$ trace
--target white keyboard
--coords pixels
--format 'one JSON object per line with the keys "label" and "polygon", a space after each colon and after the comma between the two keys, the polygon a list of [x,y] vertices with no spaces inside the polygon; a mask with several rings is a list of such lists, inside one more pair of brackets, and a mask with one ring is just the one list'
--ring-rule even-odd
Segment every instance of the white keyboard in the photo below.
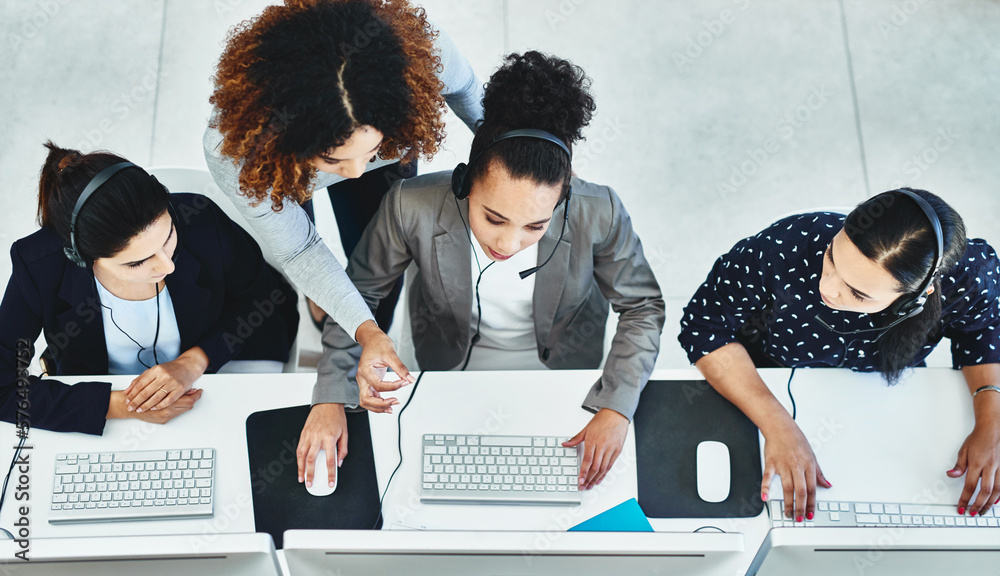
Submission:
{"label": "white keyboard", "polygon": [[215,463],[215,450],[208,449],[160,450],[62,454],[56,456],[54,482],[49,522],[53,524],[182,518],[206,518],[212,516]]}
{"label": "white keyboard", "polygon": [[968,510],[964,516],[957,513],[957,505],[851,502],[817,502],[814,518],[810,521],[796,522],[789,518],[784,518],[784,504],[782,500],[769,500],[772,527],[934,527],[1000,527],[1000,518],[997,507],[992,508],[983,515],[970,516]]}
{"label": "white keyboard", "polygon": [[474,504],[493,504],[578,505],[581,501],[578,480],[580,461],[580,447],[564,448],[560,445],[568,438],[527,436],[465,435],[428,434],[423,436],[421,502]]}

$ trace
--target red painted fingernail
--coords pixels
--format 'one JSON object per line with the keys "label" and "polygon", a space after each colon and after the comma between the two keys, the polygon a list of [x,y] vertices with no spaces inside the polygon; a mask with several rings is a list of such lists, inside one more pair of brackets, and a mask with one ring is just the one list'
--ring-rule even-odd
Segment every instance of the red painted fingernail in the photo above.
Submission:
{"label": "red painted fingernail", "polygon": [[814,513],[812,512],[807,512],[806,517],[809,520],[813,520],[814,516]]}
{"label": "red painted fingernail", "polygon": [[766,494],[762,494],[761,496],[761,500],[765,502],[767,501],[768,497],[768,495]]}
{"label": "red painted fingernail", "polygon": [[803,517],[801,516],[797,516],[796,518],[796,522],[803,522]]}
{"label": "red painted fingernail", "polygon": [[977,512],[974,510],[970,512],[970,516],[976,516]]}
{"label": "red painted fingernail", "polygon": [[995,505],[1000,504],[1000,498],[998,498],[998,500],[993,504]]}
{"label": "red painted fingernail", "polygon": [[958,512],[961,516],[962,515],[965,513],[965,507],[960,507],[958,508]]}

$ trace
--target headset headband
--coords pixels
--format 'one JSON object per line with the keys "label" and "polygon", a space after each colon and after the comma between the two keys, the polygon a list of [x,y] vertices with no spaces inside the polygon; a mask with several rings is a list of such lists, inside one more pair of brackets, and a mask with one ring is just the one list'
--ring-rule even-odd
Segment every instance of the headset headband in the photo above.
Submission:
{"label": "headset headband", "polygon": [[470,159],[468,164],[461,163],[454,169],[452,179],[452,189],[458,199],[464,199],[468,197],[471,185],[466,182],[466,177],[471,166],[475,164],[487,150],[497,143],[503,140],[521,137],[538,139],[550,142],[556,145],[567,154],[568,158],[572,163],[572,154],[566,143],[555,135],[543,130],[527,128],[525,129],[517,129],[505,132],[493,138],[480,152]]}
{"label": "headset headband", "polygon": [[70,225],[70,247],[65,250],[66,255],[72,262],[84,268],[86,264],[79,252],[76,245],[76,237],[75,227],[78,215],[80,211],[89,198],[104,184],[111,178],[120,171],[130,167],[138,167],[134,164],[126,161],[115,164],[104,169],[97,174],[86,186],[76,202],[71,216]]}
{"label": "headset headband", "polygon": [[[921,209],[930,223],[935,236],[935,246],[936,250],[933,264],[917,293],[916,299],[914,297],[913,303],[921,307],[926,300],[927,292],[934,280],[943,259],[944,244],[942,227],[939,219],[935,211],[926,200],[917,194],[908,190],[902,189],[895,191],[912,199]],[[900,310],[899,315],[908,314],[907,310]],[[904,305],[904,309],[909,307]]]}

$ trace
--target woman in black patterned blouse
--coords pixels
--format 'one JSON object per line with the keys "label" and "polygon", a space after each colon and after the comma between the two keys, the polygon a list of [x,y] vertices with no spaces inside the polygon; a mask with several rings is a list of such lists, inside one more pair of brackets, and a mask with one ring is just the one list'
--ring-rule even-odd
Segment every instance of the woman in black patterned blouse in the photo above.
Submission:
{"label": "woman in black patterned blouse", "polygon": [[[958,513],[983,514],[1000,499],[1000,264],[993,249],[982,239],[967,239],[961,217],[939,197],[922,190],[901,189],[880,194],[859,205],[846,217],[829,213],[802,214],[781,220],[754,236],[743,240],[717,260],[708,277],[685,308],[679,342],[710,384],[754,421],[766,438],[761,498],[766,500],[773,475],[782,476],[786,515],[800,521],[813,518],[816,486],[830,487],[805,436],[761,380],[754,367],[846,367],[859,371],[878,371],[893,385],[907,367],[918,366],[944,336],[951,340],[954,368],[962,370],[974,399],[975,427],[959,450],[956,465],[948,476],[966,475],[965,489],[958,503]],[[943,251],[939,257],[931,220],[912,195],[921,197],[940,221]],[[920,313],[899,314],[899,308],[912,303],[922,293],[926,300]]]}

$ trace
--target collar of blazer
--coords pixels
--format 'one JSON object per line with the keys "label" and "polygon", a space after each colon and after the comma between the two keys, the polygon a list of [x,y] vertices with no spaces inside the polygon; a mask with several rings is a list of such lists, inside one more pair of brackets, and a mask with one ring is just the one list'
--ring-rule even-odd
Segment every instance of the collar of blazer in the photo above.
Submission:
{"label": "collar of blazer", "polygon": [[[69,367],[74,373],[106,374],[109,362],[105,343],[103,317],[92,273],[77,266],[66,260],[66,270],[57,296],[67,304],[66,311],[56,316],[57,329],[69,339],[73,349],[72,358],[83,364],[86,372]],[[179,225],[177,255],[174,272],[166,277],[166,284],[171,296],[181,338],[181,351],[185,350],[196,344],[198,338],[207,329],[204,325],[210,316],[211,290],[199,283],[203,263],[185,246],[183,231]]]}

